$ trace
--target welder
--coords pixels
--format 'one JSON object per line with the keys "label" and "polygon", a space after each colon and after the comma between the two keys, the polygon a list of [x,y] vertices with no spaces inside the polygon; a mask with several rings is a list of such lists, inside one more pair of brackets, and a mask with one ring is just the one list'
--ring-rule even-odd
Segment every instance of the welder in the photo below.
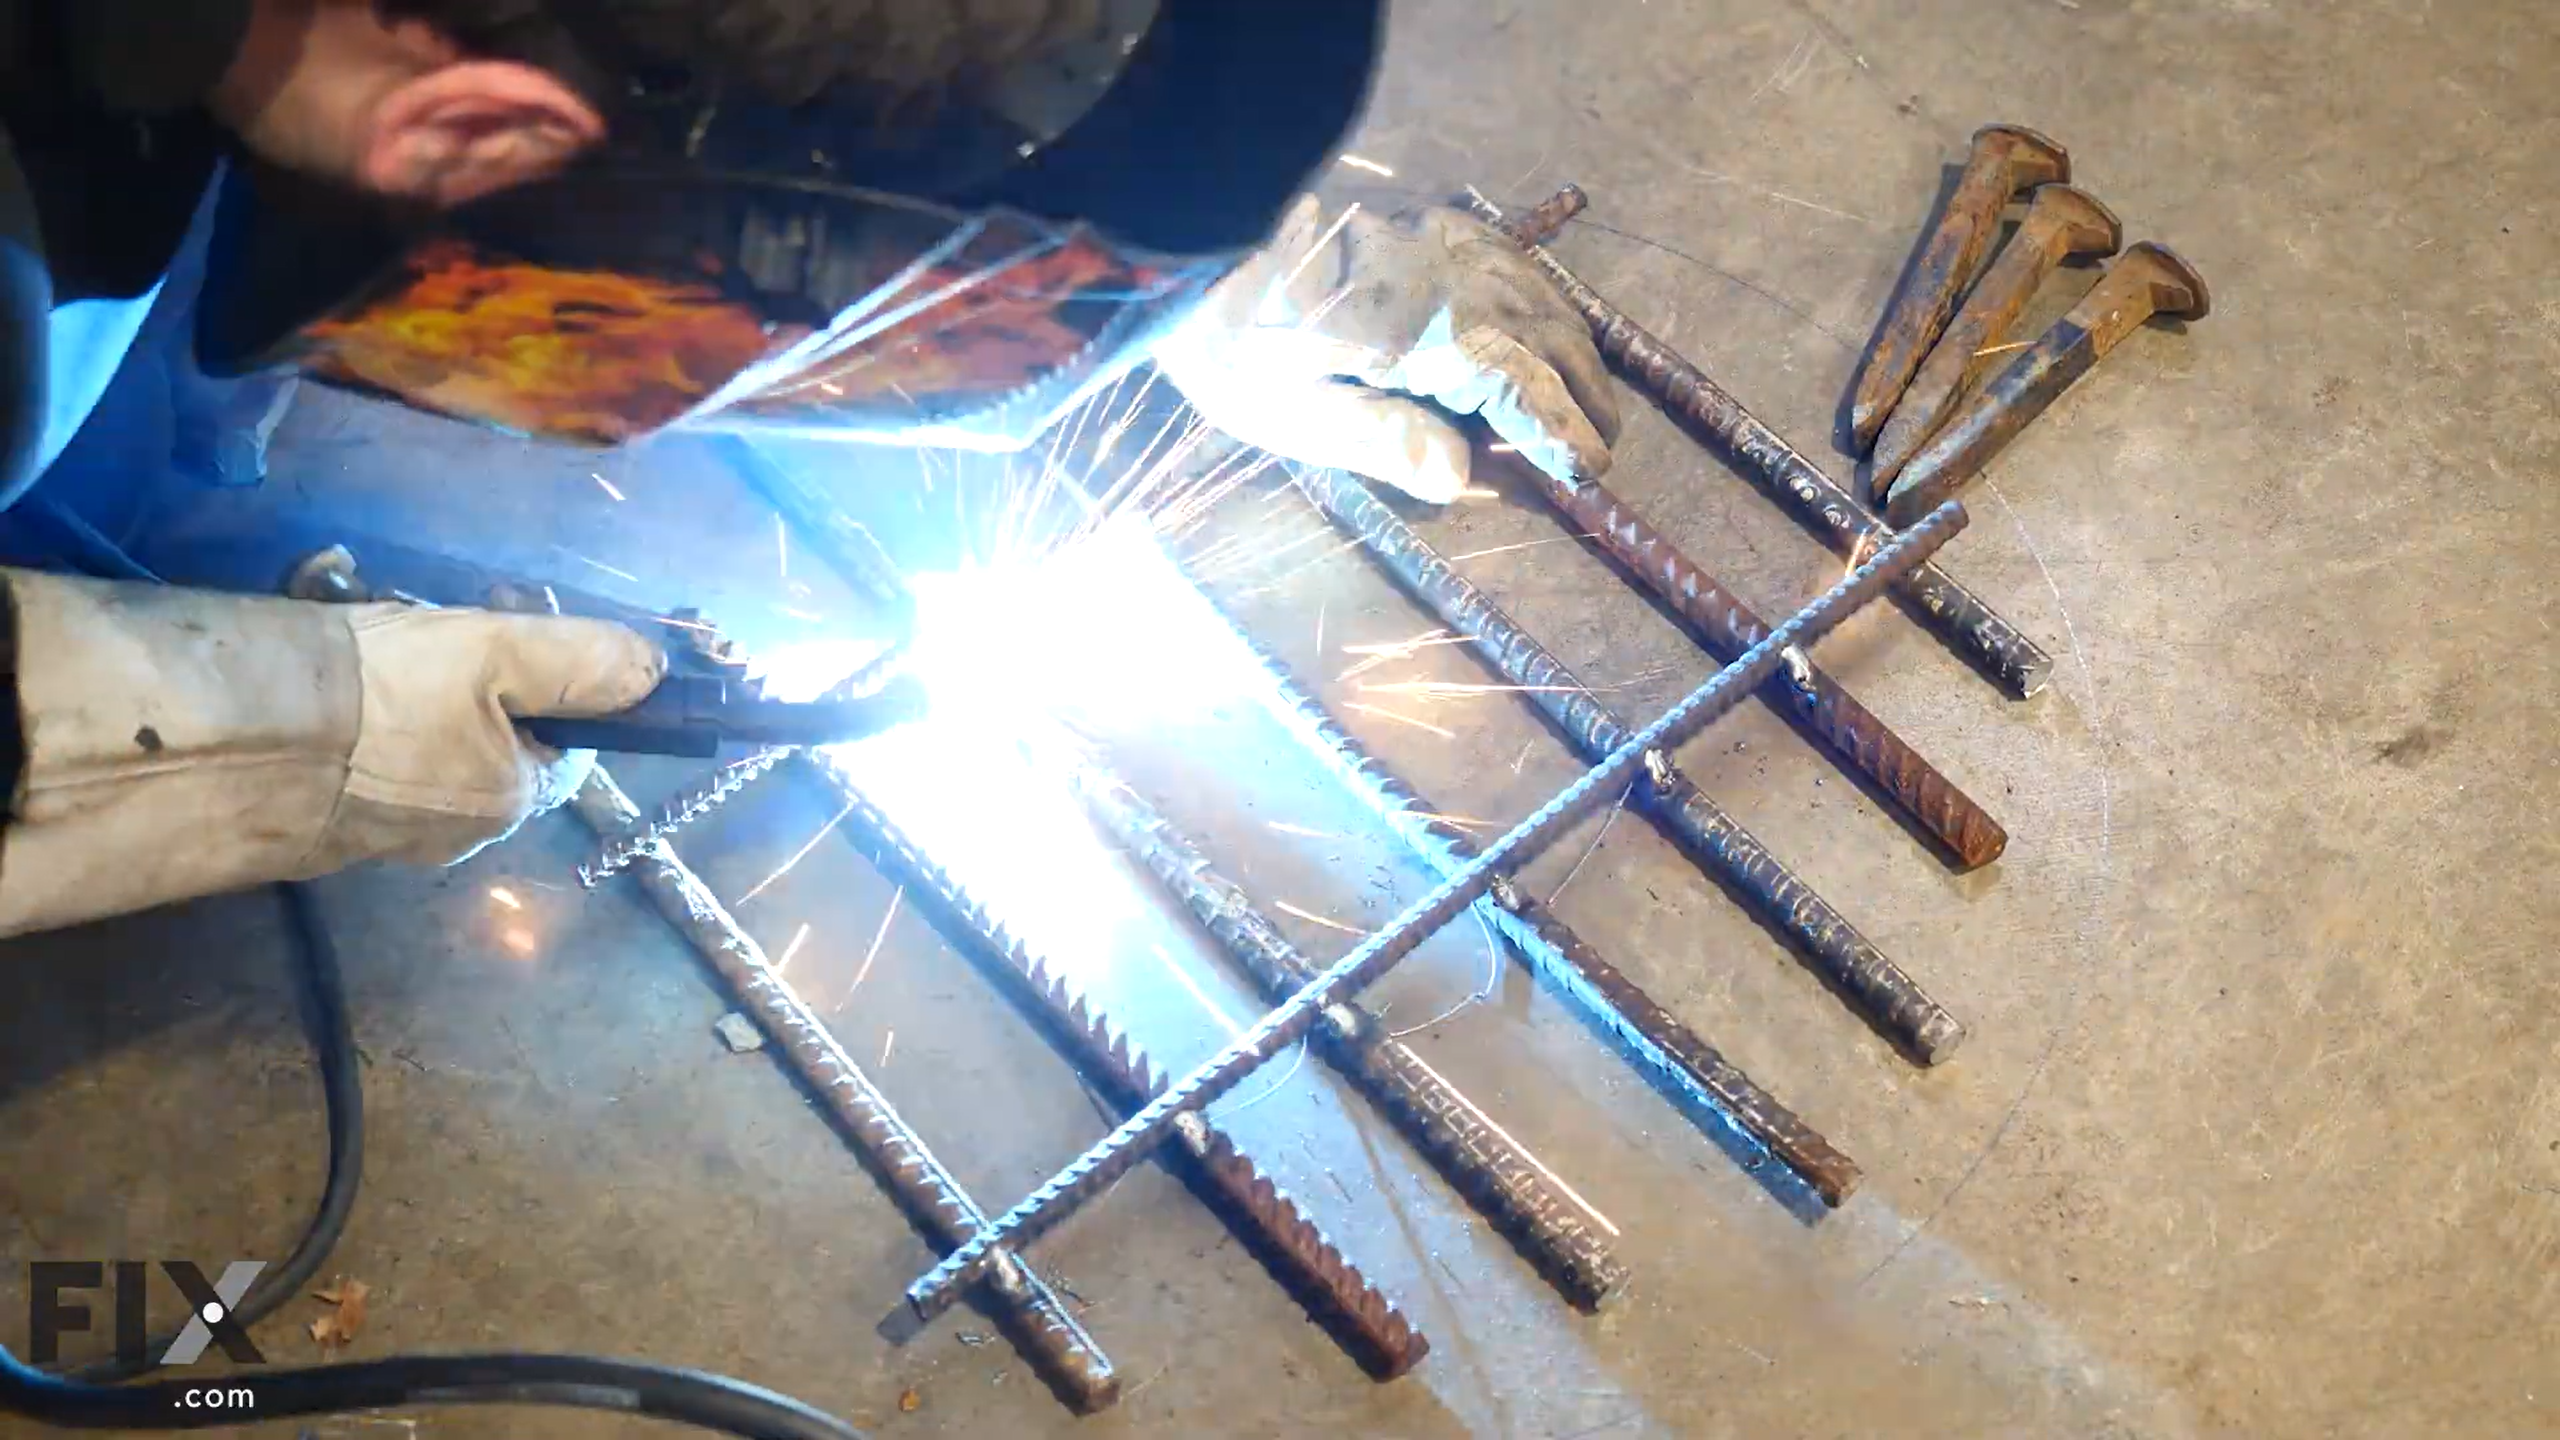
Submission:
{"label": "welder", "polygon": [[[1148,357],[1212,423],[1244,441],[1446,501],[1467,482],[1466,415],[1557,473],[1598,474],[1617,423],[1600,361],[1581,323],[1508,244],[1450,208],[1327,216],[1301,189],[1333,157],[1362,104],[1385,18],[1373,0],[186,0],[12,0],[1,7],[0,293],[0,483],[11,500],[42,474],[100,395],[209,183],[222,185],[195,334],[198,362],[215,375],[297,366],[309,377],[529,435],[611,445],[672,426],[763,427],[898,443],[1014,447]],[[376,858],[451,863],[564,797],[580,766],[522,736],[514,720],[615,712],[649,693],[664,663],[652,640],[596,620],[250,598],[5,570],[11,688],[0,757],[17,776],[0,865],[0,933],[20,932]]]}

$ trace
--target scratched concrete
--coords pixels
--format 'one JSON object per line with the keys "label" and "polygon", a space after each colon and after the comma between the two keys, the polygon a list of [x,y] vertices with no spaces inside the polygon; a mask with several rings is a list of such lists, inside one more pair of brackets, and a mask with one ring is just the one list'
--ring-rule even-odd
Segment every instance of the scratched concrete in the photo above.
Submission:
{"label": "scratched concrete", "polygon": [[[1973,1027],[1953,1064],[1917,1073],[1866,1032],[1635,816],[1587,829],[1532,869],[1568,920],[1866,1166],[1866,1188],[1830,1219],[1801,1224],[1539,991],[1462,927],[1380,987],[1390,1022],[1612,1220],[1636,1283],[1600,1318],[1572,1315],[1313,1063],[1251,1082],[1221,1113],[1437,1345],[1411,1378],[1367,1383],[1197,1204],[1149,1170],[1038,1250],[1128,1377],[1117,1411],[1077,1423],[967,1314],[893,1350],[870,1327],[929,1252],[768,1061],[714,1046],[715,990],[633,896],[562,889],[582,837],[556,821],[450,875],[361,872],[321,887],[346,949],[372,1104],[367,1190],[337,1264],[378,1287],[356,1355],[513,1345],[644,1355],[741,1373],[897,1435],[2478,1435],[2560,1430],[2552,1251],[2560,1232],[2560,1014],[2542,961],[2554,931],[2554,506],[2560,255],[2547,188],[2560,17],[2543,5],[1693,0],[1579,8],[1413,0],[1359,151],[1398,172],[1338,187],[1375,204],[1472,183],[1519,202],[1572,178],[1595,197],[1559,252],[1803,446],[1823,447],[1865,338],[1968,131],[1992,118],[2033,124],[2072,146],[2082,183],[2207,272],[2220,309],[2189,333],[2144,332],[1995,465],[1948,567],[2062,657],[2051,693],[2010,705],[1896,611],[1869,612],[1824,647],[1823,662],[2008,823],[2010,855],[1986,874],[1952,879],[1765,707],[1749,706],[1683,752],[1694,775]],[[270,901],[249,895],[21,943],[0,970],[0,1253],[274,1254],[317,1185],[319,1121]],[[649,603],[701,602],[778,642],[845,604],[804,561],[811,596],[774,596],[760,517],[676,445],[616,461],[621,506],[592,487],[589,464],[315,401],[289,421],[269,489],[186,518],[215,530],[265,506],[317,506],[426,547],[492,546],[509,564]],[[811,927],[792,971],[982,1199],[1007,1202],[1103,1128],[1093,1099],[906,903],[871,955],[893,887],[829,843],[741,912],[776,951]],[[1416,635],[1427,621],[1295,505],[1251,495],[1206,530],[1295,550],[1215,567],[1256,630],[1334,695],[1429,721],[1455,738],[1363,713],[1355,726],[1446,811],[1516,817],[1576,769],[1515,700],[1353,692],[1341,646]],[[1180,690],[1148,723],[1108,730],[1123,767],[1258,893],[1354,926],[1382,919],[1422,876],[1238,698]],[[1710,663],[1568,539],[1551,520],[1498,482],[1430,530],[1538,634],[1637,715],[1694,685]],[[1250,1001],[1113,862],[1064,846],[1040,930],[1170,1064],[1197,1058]],[[1820,589],[1838,561],[1632,396],[1617,484],[1739,591],[1775,611]],[[822,798],[773,783],[687,842],[716,885],[742,894],[825,823]],[[959,493],[948,468],[877,455],[841,460],[869,507],[925,513]],[[611,1422],[437,1413],[424,1434],[621,1434]],[[913,786],[915,821],[967,838],[981,788]],[[1027,834],[1074,834],[1054,802],[1014,789],[1004,812]],[[309,1358],[308,1305],[259,1332],[273,1358]],[[1365,678],[1484,680],[1444,650]],[[1288,918],[1318,956],[1350,937]],[[635,767],[645,794],[684,772]]]}

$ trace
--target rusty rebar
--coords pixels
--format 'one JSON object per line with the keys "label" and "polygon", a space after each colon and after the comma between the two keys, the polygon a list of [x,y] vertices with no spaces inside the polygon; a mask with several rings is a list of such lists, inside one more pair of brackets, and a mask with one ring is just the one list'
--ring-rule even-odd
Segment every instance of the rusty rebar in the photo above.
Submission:
{"label": "rusty rebar", "polygon": [[[1507,873],[1500,874],[1489,891],[1495,923],[1521,959],[1693,1106],[1704,1104],[1799,1175],[1831,1207],[1842,1205],[1860,1181],[1860,1167],[1611,964]],[[1373,754],[1266,649],[1245,638],[1264,671],[1264,708],[1444,877],[1461,871],[1480,855],[1475,842]]]}
{"label": "rusty rebar", "polygon": [[[1002,969],[1066,1048],[1074,1064],[1123,1112],[1148,1104],[1165,1092],[1167,1079],[1132,1038],[1069,982],[1066,971],[1030,945],[944,867],[931,859],[871,801],[835,756],[809,751],[809,766],[843,804],[843,833],[968,939],[967,952]],[[1402,1374],[1428,1354],[1429,1342],[1259,1167],[1216,1127],[1194,1113],[1173,1128],[1186,1179],[1218,1210],[1363,1367],[1382,1380]]]}
{"label": "rusty rebar", "polygon": [[[1327,1010],[1313,1034],[1321,1056],[1369,1099],[1457,1190],[1479,1209],[1574,1305],[1597,1309],[1617,1292],[1629,1275],[1581,1198],[1356,1000],[1347,1000]],[[1238,886],[1218,874],[1200,846],[1125,783],[1089,765],[1073,774],[1074,785],[1092,817],[1181,904],[1276,1004],[1310,982],[1319,971]]]}
{"label": "rusty rebar", "polygon": [[[1892,532],[1847,489],[1831,479],[1696,367],[1603,298],[1540,245],[1507,226],[1501,211],[1479,196],[1470,196],[1471,211],[1518,242],[1585,319],[1604,354],[1666,410],[1724,448],[1745,470],[1835,549],[1859,560]],[[2039,692],[2050,676],[2052,658],[1971,592],[1933,565],[1921,567],[1897,587],[1931,625],[2009,693],[2022,700]]]}
{"label": "rusty rebar", "polygon": [[[1655,821],[1680,848],[1764,922],[1791,941],[1819,976],[1838,989],[1869,1022],[1918,1061],[1934,1065],[1949,1056],[1965,1036],[1963,1026],[1846,919],[1661,754],[1649,758],[1629,802]],[[1632,733],[1598,695],[1356,479],[1342,472],[1297,470],[1297,486],[1336,526],[1354,538],[1406,592],[1460,636],[1542,713],[1586,761],[1609,754]]]}
{"label": "rusty rebar", "polygon": [[[1959,871],[1970,871],[1997,859],[2006,846],[2006,832],[1991,815],[1801,652],[1789,655],[1766,689],[1853,772],[1866,778],[1935,842]],[[1611,490],[1595,480],[1571,484],[1537,471],[1539,486],[1562,515],[1673,610],[1703,647],[1727,659],[1762,642],[1770,626],[1746,603],[1698,565]]]}
{"label": "rusty rebar", "polygon": [[1564,226],[1587,208],[1588,196],[1578,185],[1568,184],[1523,216],[1517,223],[1518,229],[1543,243],[1560,233]]}
{"label": "rusty rebar", "polygon": [[955,1302],[960,1288],[981,1272],[996,1247],[1044,1232],[1115,1182],[1167,1136],[1179,1117],[1213,1102],[1313,1027],[1324,1009],[1371,984],[1490,890],[1499,875],[1601,805],[1630,780],[1648,750],[1681,742],[1730,708],[1783,663],[1781,651],[1812,642],[1938,549],[1968,522],[1961,504],[1952,503],[1896,537],[1753,650],[1730,664],[1394,919],[998,1218],[987,1230],[910,1285],[905,1297],[914,1315],[929,1319]]}
{"label": "rusty rebar", "polygon": [[[938,1249],[951,1250],[979,1238],[988,1219],[921,1138],[836,1041],[831,1031],[769,962],[759,945],[741,929],[704,882],[661,840],[644,845],[636,878],[654,905],[729,987],[803,1082],[816,1094],[896,1201]],[[1120,1397],[1119,1379],[1110,1362],[1052,1287],[1005,1247],[997,1247],[994,1262],[983,1270],[988,1307],[1026,1360],[1072,1407],[1087,1414],[1108,1407]],[[571,802],[576,813],[598,836],[614,835],[639,820],[637,808],[601,766]]]}

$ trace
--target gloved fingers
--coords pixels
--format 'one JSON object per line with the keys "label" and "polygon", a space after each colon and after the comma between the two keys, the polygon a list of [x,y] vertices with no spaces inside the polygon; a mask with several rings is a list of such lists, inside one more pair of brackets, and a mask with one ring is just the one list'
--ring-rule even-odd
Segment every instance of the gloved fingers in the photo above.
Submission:
{"label": "gloved fingers", "polygon": [[643,700],[663,677],[667,659],[661,645],[624,626],[590,618],[390,607],[360,615],[354,622],[361,644],[368,633],[407,626],[422,632],[406,638],[404,646],[478,652],[481,681],[506,715],[517,718],[596,716],[627,709]]}
{"label": "gloved fingers", "polygon": [[[1399,377],[1405,386],[1450,410],[1476,415],[1531,463],[1559,479],[1598,478],[1611,463],[1609,444],[1599,423],[1585,409],[1560,370],[1513,335],[1489,327],[1461,335],[1451,344],[1436,346],[1408,358]],[[1614,407],[1605,414],[1610,430],[1616,427]]]}

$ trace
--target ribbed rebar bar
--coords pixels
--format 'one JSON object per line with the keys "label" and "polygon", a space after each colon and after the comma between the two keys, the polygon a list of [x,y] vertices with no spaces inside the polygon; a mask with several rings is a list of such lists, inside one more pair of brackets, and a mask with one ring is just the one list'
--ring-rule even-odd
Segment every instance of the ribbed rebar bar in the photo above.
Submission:
{"label": "ribbed rebar bar", "polygon": [[[1329,1008],[1313,1033],[1320,1055],[1377,1106],[1420,1153],[1578,1307],[1596,1308],[1614,1295],[1628,1277],[1590,1211],[1565,1184],[1354,999]],[[1276,1004],[1315,978],[1318,970],[1236,884],[1219,875],[1200,846],[1123,782],[1094,766],[1075,771],[1074,784],[1090,815],[1192,915]]]}
{"label": "ribbed rebar bar", "polygon": [[1490,889],[1500,875],[1607,800],[1631,779],[1647,750],[1678,743],[1730,708],[1782,664],[1785,649],[1811,643],[1946,543],[1967,521],[1961,505],[1952,502],[1888,543],[1753,650],[1738,658],[1397,917],[997,1219],[990,1228],[909,1286],[906,1300],[917,1315],[928,1319],[949,1307],[998,1246],[1045,1231],[1118,1179],[1170,1132],[1177,1118],[1217,1099],[1313,1026],[1322,1010],[1372,983]]}
{"label": "ribbed rebar bar", "polygon": [[[1825,900],[1692,783],[1664,753],[1650,760],[1629,799],[1757,916],[1791,940],[1822,977],[1837,987],[1870,1022],[1917,1059],[1933,1064],[1947,1057],[1963,1039],[1963,1026]],[[1617,749],[1632,732],[1591,689],[1355,478],[1338,471],[1298,470],[1294,477],[1301,492],[1339,528],[1356,539],[1404,590],[1459,635],[1544,714],[1587,761]]]}
{"label": "ribbed rebar bar", "polygon": [[[908,1123],[835,1040],[831,1031],[772,966],[758,944],[740,928],[704,882],[661,840],[644,845],[636,877],[654,905],[726,983],[790,1066],[822,1101],[899,1204],[938,1249],[954,1249],[975,1239],[986,1229],[987,1218]],[[1001,1245],[983,1271],[989,1307],[1014,1344],[1045,1381],[1081,1413],[1105,1409],[1119,1398],[1119,1379],[1111,1364],[1054,1289]],[[600,766],[572,801],[575,812],[598,836],[615,835],[637,820],[640,812]]]}
{"label": "ribbed rebar bar", "polygon": [[721,807],[747,785],[761,777],[791,753],[791,747],[775,747],[715,768],[704,780],[666,800],[645,824],[609,839],[591,859],[578,867],[576,873],[581,886],[589,888],[649,856],[660,843],[670,841],[682,830]]}
{"label": "ribbed rebar bar", "polygon": [[[1805,1180],[1830,1207],[1844,1203],[1861,1178],[1856,1164],[1599,954],[1571,928],[1504,872],[1489,890],[1498,927],[1527,964],[1617,1039],[1637,1060],[1688,1098],[1721,1114]],[[1444,877],[1459,873],[1480,856],[1476,843],[1374,755],[1263,647],[1244,638],[1264,669],[1264,708]]]}
{"label": "ribbed rebar bar", "polygon": [[[1854,773],[1865,777],[1935,842],[1958,870],[1971,870],[1994,861],[2006,847],[2006,831],[1983,808],[1813,662],[1793,653],[1765,687]],[[1677,614],[1701,645],[1725,659],[1757,644],[1770,632],[1767,623],[1748,605],[1699,566],[1610,489],[1595,480],[1569,484],[1539,471],[1537,477],[1549,500],[1578,532],[1585,533]]]}
{"label": "ribbed rebar bar", "polygon": [[[837,758],[821,751],[808,753],[809,767],[843,804],[843,831],[857,846],[969,938],[972,955],[1001,966],[1067,1048],[1073,1062],[1121,1110],[1134,1110],[1163,1094],[1168,1080],[1131,1037],[1070,982],[1065,971],[1022,938],[950,872],[929,857],[867,796]],[[1382,1380],[1402,1374],[1428,1354],[1429,1342],[1259,1167],[1216,1127],[1194,1113],[1174,1130],[1190,1181],[1279,1272],[1285,1285],[1303,1298],[1359,1364]]]}
{"label": "ribbed rebar bar", "polygon": [[[1540,245],[1508,225],[1502,211],[1479,197],[1469,198],[1474,214],[1513,238],[1563,292],[1592,329],[1602,351],[1662,406],[1722,445],[1827,542],[1854,559],[1865,555],[1892,531],[1856,499],[1696,367],[1603,298]],[[1938,630],[2013,696],[2024,699],[2040,691],[2051,673],[2052,658],[1981,600],[1934,566],[1924,566],[1899,586]]]}

